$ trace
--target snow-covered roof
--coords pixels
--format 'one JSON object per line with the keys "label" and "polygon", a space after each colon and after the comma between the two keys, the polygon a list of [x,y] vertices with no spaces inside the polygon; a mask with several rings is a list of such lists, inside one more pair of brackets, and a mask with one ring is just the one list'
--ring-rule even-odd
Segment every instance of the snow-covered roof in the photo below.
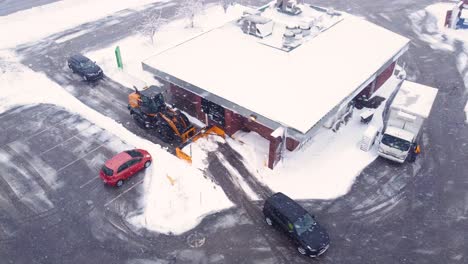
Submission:
{"label": "snow-covered roof", "polygon": [[392,103],[391,107],[402,111],[411,114],[426,118],[428,117],[437,94],[438,90],[432,87],[427,86],[420,84],[408,81],[404,81],[402,84],[398,93],[395,97]]}
{"label": "snow-covered roof", "polygon": [[401,129],[396,127],[388,126],[385,131],[385,134],[391,135],[397,137],[411,142],[413,140],[414,136],[414,134],[406,130]]}
{"label": "snow-covered roof", "polygon": [[[144,61],[145,67],[170,75],[267,118],[305,133],[345,98],[360,88],[384,65],[407,50],[408,39],[357,17],[346,15],[340,22],[289,52],[284,51],[261,43],[261,39],[243,33],[234,21],[164,51]],[[275,31],[283,25],[276,22]]]}

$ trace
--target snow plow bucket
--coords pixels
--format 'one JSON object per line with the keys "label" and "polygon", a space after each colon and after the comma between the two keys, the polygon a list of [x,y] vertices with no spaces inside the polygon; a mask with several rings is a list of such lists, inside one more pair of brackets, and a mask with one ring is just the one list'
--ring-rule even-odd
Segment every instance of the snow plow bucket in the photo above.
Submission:
{"label": "snow plow bucket", "polygon": [[216,126],[212,125],[203,128],[199,131],[193,136],[181,145],[180,146],[176,148],[176,155],[177,157],[190,163],[191,165],[192,161],[192,157],[183,151],[183,149],[191,143],[196,141],[201,138],[204,137],[211,135],[217,135],[222,137],[225,138],[225,132],[220,128]]}

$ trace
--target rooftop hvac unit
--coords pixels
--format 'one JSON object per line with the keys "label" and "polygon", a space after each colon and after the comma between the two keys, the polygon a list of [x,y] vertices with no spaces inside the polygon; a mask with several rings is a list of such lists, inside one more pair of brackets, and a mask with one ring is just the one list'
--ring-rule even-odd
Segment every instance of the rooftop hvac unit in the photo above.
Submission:
{"label": "rooftop hvac unit", "polygon": [[301,29],[302,35],[304,37],[306,37],[310,35],[311,33],[311,26],[307,24],[301,24],[299,28]]}
{"label": "rooftop hvac unit", "polygon": [[286,30],[283,35],[283,46],[286,47],[290,48],[296,46],[294,45],[296,41],[294,32],[291,30]]}
{"label": "rooftop hvac unit", "polygon": [[337,14],[335,10],[333,9],[335,8],[328,8],[326,13],[328,14],[326,15],[333,16]]}
{"label": "rooftop hvac unit", "polygon": [[272,20],[268,18],[260,16],[261,15],[248,15],[242,19],[242,22],[241,27],[244,33],[253,35],[258,37],[263,38],[272,34],[274,24]]}
{"label": "rooftop hvac unit", "polygon": [[302,37],[302,30],[298,27],[297,27],[291,31],[295,34],[295,39],[302,39],[303,35]]}

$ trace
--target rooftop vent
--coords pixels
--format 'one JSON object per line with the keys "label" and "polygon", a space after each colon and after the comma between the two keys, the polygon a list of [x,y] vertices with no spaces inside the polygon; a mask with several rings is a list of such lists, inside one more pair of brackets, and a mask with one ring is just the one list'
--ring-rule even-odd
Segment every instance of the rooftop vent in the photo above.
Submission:
{"label": "rooftop vent", "polygon": [[308,24],[301,24],[299,27],[302,33],[302,36],[305,37],[309,36],[311,33],[311,26]]}
{"label": "rooftop vent", "polygon": [[268,36],[272,34],[274,24],[272,20],[268,18],[260,16],[261,15],[249,15],[244,17],[243,17],[241,21],[241,28],[244,33],[256,36],[257,37],[263,38]]}
{"label": "rooftop vent", "polygon": [[297,15],[301,13],[302,13],[302,11],[300,7],[298,6],[296,1],[294,0],[277,0],[276,4],[275,5],[278,10],[278,11],[291,15]]}
{"label": "rooftop vent", "polygon": [[299,45],[297,45],[296,37],[295,33],[291,30],[286,30],[283,35],[283,47],[288,48],[293,48]]}

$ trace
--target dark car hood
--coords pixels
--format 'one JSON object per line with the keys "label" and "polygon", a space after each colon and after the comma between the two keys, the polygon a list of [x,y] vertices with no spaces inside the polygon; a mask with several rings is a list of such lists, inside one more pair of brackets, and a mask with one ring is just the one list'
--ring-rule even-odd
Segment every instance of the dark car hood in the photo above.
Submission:
{"label": "dark car hood", "polygon": [[328,234],[324,228],[317,224],[311,231],[307,231],[301,234],[300,237],[301,242],[306,246],[310,246],[310,248],[317,251],[323,248],[327,245],[329,244],[329,238]]}
{"label": "dark car hood", "polygon": [[94,66],[87,68],[83,69],[84,74],[96,74],[100,73],[101,69],[98,65],[94,65]]}

